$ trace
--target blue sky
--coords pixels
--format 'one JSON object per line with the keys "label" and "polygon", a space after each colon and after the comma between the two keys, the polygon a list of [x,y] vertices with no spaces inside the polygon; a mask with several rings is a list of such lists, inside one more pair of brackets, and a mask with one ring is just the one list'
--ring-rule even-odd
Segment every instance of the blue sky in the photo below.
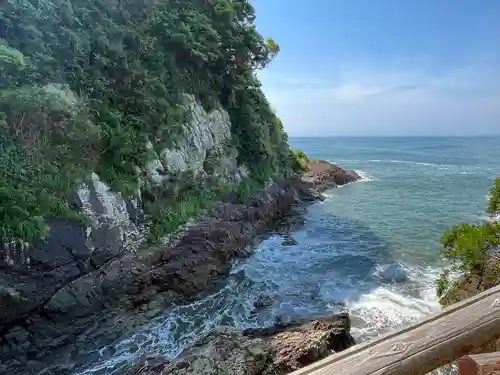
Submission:
{"label": "blue sky", "polygon": [[280,44],[281,52],[271,65],[259,73],[265,93],[291,136],[450,135],[473,135],[500,134],[500,0],[252,0],[257,12],[257,28],[266,37],[272,37]]}

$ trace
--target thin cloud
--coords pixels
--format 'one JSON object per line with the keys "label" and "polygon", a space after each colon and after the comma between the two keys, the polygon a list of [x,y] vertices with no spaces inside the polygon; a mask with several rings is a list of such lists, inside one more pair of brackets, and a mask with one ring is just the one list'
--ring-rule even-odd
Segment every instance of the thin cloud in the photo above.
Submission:
{"label": "thin cloud", "polygon": [[393,71],[367,70],[350,70],[335,74],[336,79],[311,81],[301,80],[307,84],[303,86],[290,87],[278,79],[268,80],[268,76],[263,76],[264,89],[269,99],[283,120],[290,135],[474,135],[500,133],[500,75],[499,64],[473,64],[448,70],[439,74],[411,69],[406,71],[402,69]]}

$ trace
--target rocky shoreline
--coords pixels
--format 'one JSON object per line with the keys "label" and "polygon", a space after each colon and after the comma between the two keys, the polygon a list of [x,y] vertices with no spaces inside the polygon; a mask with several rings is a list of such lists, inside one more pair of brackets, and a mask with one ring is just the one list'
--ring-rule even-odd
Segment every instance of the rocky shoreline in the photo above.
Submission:
{"label": "rocky shoreline", "polygon": [[299,322],[279,325],[266,329],[254,329],[239,331],[233,328],[223,327],[210,333],[186,351],[177,359],[170,361],[163,357],[147,357],[142,359],[131,369],[125,374],[130,375],[283,375],[308,365],[333,353],[347,349],[355,343],[350,333],[351,322],[348,314],[345,313],[319,319],[312,322]]}
{"label": "rocky shoreline", "polygon": [[312,161],[310,170],[302,177],[272,181],[264,191],[252,197],[245,204],[228,201],[219,203],[186,229],[178,240],[167,246],[148,249],[147,254],[114,249],[114,243],[106,243],[106,232],[100,247],[90,252],[83,252],[81,242],[85,241],[81,228],[73,222],[53,222],[59,236],[32,251],[31,267],[9,267],[0,263],[0,373],[39,373],[45,357],[66,346],[74,344],[75,337],[105,311],[118,309],[153,316],[173,303],[195,297],[217,279],[227,275],[235,258],[248,255],[256,236],[272,229],[276,221],[295,213],[301,202],[321,199],[321,192],[329,188],[355,181],[360,178],[354,171],[348,171],[323,161]]}

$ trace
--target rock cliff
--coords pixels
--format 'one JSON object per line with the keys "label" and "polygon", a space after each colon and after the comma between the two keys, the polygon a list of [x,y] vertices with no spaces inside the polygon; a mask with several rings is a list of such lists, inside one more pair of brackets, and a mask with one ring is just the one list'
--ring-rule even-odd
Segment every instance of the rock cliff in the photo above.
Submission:
{"label": "rock cliff", "polygon": [[[294,207],[302,201],[321,198],[315,187],[327,188],[330,175],[321,174],[326,180],[319,185],[317,178],[302,179],[303,166],[289,147],[284,127],[264,96],[255,70],[265,68],[280,50],[272,39],[264,39],[256,30],[254,9],[248,0],[228,1],[192,0],[187,8],[184,0],[161,2],[125,2],[117,0],[28,0],[3,4],[0,19],[0,223],[0,373],[38,373],[42,359],[75,342],[77,334],[110,310],[155,311],[177,300],[192,298],[214,279],[227,273],[234,257],[246,255],[254,237],[270,228],[275,220],[294,212]],[[356,174],[335,170],[336,184],[352,181]]]}
{"label": "rock cliff", "polygon": [[[73,342],[75,336],[90,324],[94,314],[116,308],[136,311],[140,314],[147,310],[149,316],[153,316],[172,303],[194,297],[216,279],[228,273],[234,258],[248,255],[255,236],[272,228],[275,221],[295,213],[298,203],[322,198],[319,191],[330,185],[323,174],[313,171],[305,178],[278,179],[269,183],[265,189],[255,194],[242,203],[230,196],[215,205],[204,214],[182,230],[169,243],[153,245],[144,242],[146,226],[141,226],[130,213],[136,213],[135,206],[115,192],[95,175],[78,192],[84,208],[92,219],[89,228],[68,220],[54,220],[50,222],[50,235],[46,241],[31,249],[31,264],[2,265],[0,277],[0,309],[2,344],[2,365],[11,372],[17,363],[25,364],[34,361],[34,369],[41,365],[44,357]],[[354,172],[344,171],[337,166],[329,165],[340,184],[360,178]],[[327,162],[322,162],[320,171],[327,169]]]}

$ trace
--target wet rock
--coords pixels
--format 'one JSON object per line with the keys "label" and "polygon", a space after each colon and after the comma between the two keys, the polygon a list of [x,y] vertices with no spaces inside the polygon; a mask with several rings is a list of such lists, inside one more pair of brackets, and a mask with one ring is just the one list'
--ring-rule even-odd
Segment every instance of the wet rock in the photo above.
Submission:
{"label": "wet rock", "polygon": [[298,244],[298,243],[293,237],[289,235],[284,235],[283,238],[282,245],[285,246],[293,246]]}
{"label": "wet rock", "polygon": [[170,364],[170,360],[165,357],[149,354],[141,357],[136,364],[125,373],[125,375],[156,374],[161,374],[164,369]]}
{"label": "wet rock", "polygon": [[256,313],[259,311],[263,310],[268,307],[272,305],[274,301],[274,297],[267,295],[262,295],[258,297],[258,299],[253,303],[254,308],[252,312],[252,313]]}
{"label": "wet rock", "polygon": [[374,276],[380,279],[386,283],[403,283],[408,281],[408,276],[406,272],[402,266],[398,264],[391,264],[389,265],[385,265],[380,267],[374,272]]}
{"label": "wet rock", "polygon": [[254,329],[241,332],[233,328],[222,328],[212,332],[189,349],[184,352],[179,358],[170,362],[166,359],[161,357],[145,359],[141,361],[129,371],[126,375],[222,375],[283,375],[312,363],[325,357],[334,352],[342,351],[353,345],[354,341],[350,334],[350,322],[348,314],[341,314],[330,317],[322,318],[309,323],[294,323],[278,325],[265,329]]}
{"label": "wet rock", "polygon": [[[37,359],[68,345],[94,321],[93,317],[115,308],[137,311],[139,306],[145,305],[142,316],[155,316],[168,305],[178,301],[196,297],[217,279],[228,274],[234,258],[248,256],[255,237],[271,230],[277,222],[296,213],[298,204],[305,200],[320,199],[316,187],[323,188],[330,178],[337,184],[352,180],[356,177],[336,166],[321,164],[324,171],[319,173],[317,167],[310,180],[297,178],[269,183],[265,190],[253,196],[244,203],[221,202],[185,229],[180,236],[167,245],[147,249],[146,254],[138,252],[126,242],[117,240],[117,234],[125,232],[119,227],[106,227],[107,220],[103,220],[103,225],[93,228],[90,243],[87,229],[77,221],[57,220],[50,221],[50,235],[47,240],[32,247],[30,265],[10,267],[0,263],[0,340],[4,340],[14,322],[23,321],[29,329],[28,344],[17,345],[15,350],[5,346],[0,353],[2,363],[10,363],[20,357],[20,352],[35,353]],[[119,210],[106,210],[116,211],[117,220],[129,214],[124,203]],[[18,373],[13,369],[8,370],[12,374],[28,374],[21,366]],[[160,301],[155,299],[159,293],[163,296]],[[136,225],[127,220],[127,227]]]}
{"label": "wet rock", "polygon": [[130,375],[219,375],[223,374],[232,375],[261,375],[272,358],[273,349],[269,343],[260,338],[250,339],[243,336],[240,331],[230,328],[222,328],[209,334],[181,355],[179,359],[169,362],[165,358],[144,360],[125,374]]}

